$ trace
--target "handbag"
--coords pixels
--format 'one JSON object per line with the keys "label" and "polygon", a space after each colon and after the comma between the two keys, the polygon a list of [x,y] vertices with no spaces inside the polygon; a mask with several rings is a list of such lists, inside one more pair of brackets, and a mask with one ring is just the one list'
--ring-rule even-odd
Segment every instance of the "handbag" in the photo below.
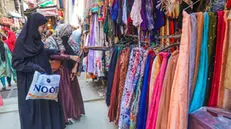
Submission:
{"label": "handbag", "polygon": [[60,76],[61,75],[54,74],[52,75],[42,74],[36,71],[35,71],[31,85],[28,93],[26,97],[26,100],[33,99],[42,99],[53,100],[58,101],[58,98],[57,98],[59,90]]}
{"label": "handbag", "polygon": [[0,95],[0,106],[3,106],[4,102],[3,104],[3,100],[1,94]]}
{"label": "handbag", "polygon": [[[61,60],[51,60],[49,61],[53,72],[58,70],[61,66],[62,63]],[[55,39],[51,36],[55,42],[57,46],[59,49],[60,50],[59,46],[58,45],[58,44]]]}

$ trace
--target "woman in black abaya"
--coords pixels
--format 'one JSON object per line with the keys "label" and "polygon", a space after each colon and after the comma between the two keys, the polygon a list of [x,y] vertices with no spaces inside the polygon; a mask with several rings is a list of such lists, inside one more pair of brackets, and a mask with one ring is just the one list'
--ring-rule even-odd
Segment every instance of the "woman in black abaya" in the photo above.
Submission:
{"label": "woman in black abaya", "polygon": [[52,73],[47,54],[44,49],[43,44],[41,40],[41,33],[43,33],[47,19],[42,15],[37,13],[33,13],[28,19],[28,22],[24,26],[21,33],[18,38],[16,44],[13,54],[13,66],[17,72],[18,98],[19,112],[21,125],[21,129],[64,129],[65,127],[60,103],[52,100],[25,100],[27,94],[31,84],[33,77],[35,71],[50,74]]}

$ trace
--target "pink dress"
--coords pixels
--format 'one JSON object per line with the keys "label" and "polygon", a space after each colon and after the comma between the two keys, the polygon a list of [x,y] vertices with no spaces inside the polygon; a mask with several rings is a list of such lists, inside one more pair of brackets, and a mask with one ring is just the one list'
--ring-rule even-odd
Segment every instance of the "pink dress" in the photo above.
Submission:
{"label": "pink dress", "polygon": [[162,59],[162,63],[161,65],[160,72],[158,74],[154,84],[153,94],[152,97],[150,111],[149,109],[148,115],[146,129],[155,129],[156,125],[158,110],[160,99],[161,94],[162,90],[163,83],[166,71],[166,68],[167,66],[169,53],[167,52],[162,52],[159,54]]}

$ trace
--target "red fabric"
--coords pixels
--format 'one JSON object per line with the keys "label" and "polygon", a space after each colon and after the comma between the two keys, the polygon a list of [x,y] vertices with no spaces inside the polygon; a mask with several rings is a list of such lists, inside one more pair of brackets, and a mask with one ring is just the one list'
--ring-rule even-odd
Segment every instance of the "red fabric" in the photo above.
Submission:
{"label": "red fabric", "polygon": [[222,64],[222,56],[224,40],[226,25],[224,19],[224,11],[220,11],[216,14],[218,14],[218,21],[217,34],[216,47],[215,62],[214,67],[214,71],[212,84],[211,88],[212,87],[209,100],[209,104],[208,105],[212,107],[216,107],[218,102],[218,92],[220,85],[221,68]]}
{"label": "red fabric", "polygon": [[11,30],[7,27],[4,27],[1,29],[7,32]]}
{"label": "red fabric", "polygon": [[13,52],[16,40],[16,36],[14,32],[12,31],[8,31],[8,39],[4,40],[4,41],[8,46],[11,52]]}
{"label": "red fabric", "polygon": [[226,7],[228,8],[226,9],[230,9],[231,7],[231,0],[228,0],[227,3]]}
{"label": "red fabric", "polygon": [[[150,67],[150,71],[152,71],[153,61],[154,63],[155,52],[152,50],[150,50],[149,53],[151,54]],[[151,73],[153,72],[149,72],[148,79],[148,86],[150,85],[150,83]],[[149,100],[148,102],[149,98],[149,93],[147,93],[147,99],[146,97],[147,103],[147,107],[149,107]],[[148,88],[148,92],[149,90],[149,86]]]}
{"label": "red fabric", "polygon": [[3,106],[3,100],[1,94],[0,97],[0,106]]}
{"label": "red fabric", "polygon": [[[170,35],[174,35],[175,34],[174,25],[174,21],[173,20],[169,20],[170,28],[169,27],[170,31]],[[174,42],[174,38],[170,38],[170,43],[173,44]],[[173,48],[171,48],[171,51],[174,52],[176,50]]]}

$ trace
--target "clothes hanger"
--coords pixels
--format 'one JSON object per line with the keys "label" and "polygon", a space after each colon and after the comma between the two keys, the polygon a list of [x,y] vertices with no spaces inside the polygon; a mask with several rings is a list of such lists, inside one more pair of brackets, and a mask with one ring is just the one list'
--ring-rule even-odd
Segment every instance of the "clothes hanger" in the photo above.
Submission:
{"label": "clothes hanger", "polygon": [[189,6],[182,10],[185,11],[191,7],[192,6],[201,1],[199,0],[198,0],[193,3],[189,5]]}
{"label": "clothes hanger", "polygon": [[170,48],[175,47],[180,45],[180,43],[178,42],[176,43],[174,43],[160,50],[159,52],[162,52],[169,49]]}

